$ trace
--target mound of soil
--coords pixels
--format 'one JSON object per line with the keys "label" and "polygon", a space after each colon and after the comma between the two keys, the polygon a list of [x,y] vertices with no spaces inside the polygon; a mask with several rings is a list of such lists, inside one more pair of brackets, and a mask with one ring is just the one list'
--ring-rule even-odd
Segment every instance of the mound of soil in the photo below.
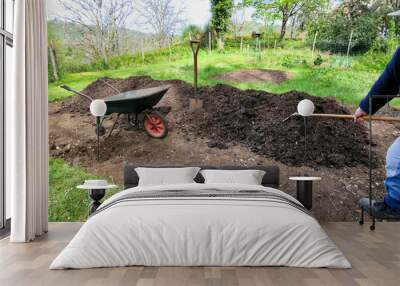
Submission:
{"label": "mound of soil", "polygon": [[294,91],[279,95],[251,90],[244,91],[225,85],[218,85],[210,88],[202,88],[199,92],[199,97],[205,101],[205,114],[197,113],[188,114],[185,120],[198,123],[194,127],[210,138],[215,146],[236,143],[240,143],[250,147],[253,152],[273,158],[288,165],[306,165],[314,167],[321,166],[335,167],[354,166],[358,164],[368,165],[368,153],[366,149],[368,142],[367,131],[364,126],[356,125],[351,121],[314,118],[308,118],[306,134],[307,145],[305,149],[305,127],[303,117],[294,117],[284,123],[283,119],[296,111],[297,105],[300,100],[307,98],[314,102],[317,113],[328,113],[349,114],[348,110],[339,104],[333,99],[313,97],[307,94]]}
{"label": "mound of soil", "polygon": [[250,69],[252,70],[247,70],[235,71],[222,74],[217,76],[216,79],[233,82],[249,83],[266,82],[276,84],[280,84],[290,79],[292,75],[286,72],[277,70],[255,69]]}
{"label": "mound of soil", "polygon": [[[105,81],[122,91],[156,86],[162,84],[171,84],[175,87],[170,91],[180,103],[173,106],[170,119],[172,128],[181,130],[187,138],[202,137],[209,138],[208,147],[226,149],[235,144],[239,144],[249,147],[253,153],[269,157],[288,165],[296,166],[305,165],[313,167],[324,166],[340,168],[345,166],[368,165],[368,153],[366,149],[368,144],[367,131],[364,126],[354,124],[349,120],[337,120],[317,118],[308,118],[307,123],[306,136],[307,146],[305,150],[305,128],[303,118],[295,116],[283,124],[283,119],[295,112],[299,101],[306,98],[311,99],[315,104],[317,113],[330,113],[349,114],[348,110],[337,103],[334,99],[313,97],[307,94],[294,91],[279,95],[260,91],[250,90],[243,91],[230,86],[221,84],[216,86],[199,88],[197,96],[204,101],[204,108],[194,112],[189,110],[188,103],[190,96],[195,94],[193,86],[181,81],[157,81],[145,76],[128,78],[123,80],[105,78],[97,80],[87,87],[83,92],[95,98],[101,98],[114,95],[115,91],[104,83]],[[89,114],[89,103],[82,97],[75,97],[62,103],[62,107],[58,112]]]}

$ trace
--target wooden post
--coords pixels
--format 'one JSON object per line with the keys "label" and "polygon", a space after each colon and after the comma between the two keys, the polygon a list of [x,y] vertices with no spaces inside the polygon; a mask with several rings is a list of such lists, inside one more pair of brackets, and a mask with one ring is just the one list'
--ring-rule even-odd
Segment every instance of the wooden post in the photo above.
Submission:
{"label": "wooden post", "polygon": [[312,59],[314,56],[315,48],[318,32],[318,30],[315,34],[312,48]]}
{"label": "wooden post", "polygon": [[259,39],[257,36],[256,40],[255,55],[255,61],[257,62],[258,59],[257,59],[259,55]]}
{"label": "wooden post", "polygon": [[168,36],[167,40],[168,42],[169,56],[169,61],[171,61],[172,55],[171,44],[171,40]]}
{"label": "wooden post", "polygon": [[59,78],[58,64],[55,50],[53,46],[53,42],[50,42],[49,48],[50,60],[52,67],[53,75],[56,82],[57,80],[58,82]]}
{"label": "wooden post", "polygon": [[243,54],[243,36],[241,36],[240,49],[240,53]]}
{"label": "wooden post", "polygon": [[213,33],[209,32],[209,53],[213,52],[212,51],[212,34]]}
{"label": "wooden post", "polygon": [[348,45],[347,54],[347,58],[349,58],[349,57],[351,46],[353,34],[353,30],[351,30],[351,32]]}
{"label": "wooden post", "polygon": [[274,45],[274,50],[276,50],[277,46],[277,40],[275,38]]}
{"label": "wooden post", "polygon": [[144,38],[142,38],[141,41],[141,49],[142,61],[145,62],[145,57],[144,42]]}
{"label": "wooden post", "polygon": [[246,62],[249,63],[250,61],[250,46],[248,43],[247,48],[247,57]]}

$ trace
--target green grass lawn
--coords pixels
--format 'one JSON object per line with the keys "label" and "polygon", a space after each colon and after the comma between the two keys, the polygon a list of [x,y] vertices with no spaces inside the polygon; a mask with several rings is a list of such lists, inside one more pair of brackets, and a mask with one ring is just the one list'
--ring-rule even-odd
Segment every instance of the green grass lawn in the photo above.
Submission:
{"label": "green grass lawn", "polygon": [[[249,68],[256,68],[277,69],[287,71],[293,74],[293,78],[279,85],[264,83],[229,83],[234,86],[243,89],[255,89],[278,93],[294,90],[303,91],[315,96],[333,96],[345,103],[355,105],[365,95],[379,74],[356,68],[346,68],[342,63],[347,61],[346,57],[323,55],[324,63],[320,66],[314,66],[310,50],[302,48],[289,50],[280,49],[274,50],[268,50],[263,53],[261,60],[256,60],[252,53],[249,62],[246,55],[241,53],[237,50],[231,50],[224,53],[214,52],[210,54],[204,51],[200,51],[199,62],[199,85],[214,85],[222,81],[214,80],[215,75],[231,71]],[[74,89],[81,90],[93,81],[100,77],[106,77],[123,78],[135,75],[148,75],[158,80],[179,79],[191,83],[193,79],[192,59],[190,53],[186,57],[179,60],[171,61],[162,57],[158,63],[146,64],[138,64],[134,66],[121,68],[116,70],[108,70],[92,72],[87,72],[64,75],[60,82],[49,84],[49,100],[53,101],[68,97],[72,95],[58,87],[61,83],[69,85]],[[355,64],[358,58],[351,58],[351,63]]]}
{"label": "green grass lawn", "polygon": [[[86,220],[88,213],[88,207],[91,201],[86,191],[77,189],[76,186],[82,184],[87,179],[96,179],[97,177],[89,174],[78,168],[70,166],[64,160],[51,158],[49,162],[49,221],[62,221],[66,222],[71,221],[82,221]],[[109,191],[107,191],[105,198],[110,196],[121,190],[121,188],[117,188]]]}

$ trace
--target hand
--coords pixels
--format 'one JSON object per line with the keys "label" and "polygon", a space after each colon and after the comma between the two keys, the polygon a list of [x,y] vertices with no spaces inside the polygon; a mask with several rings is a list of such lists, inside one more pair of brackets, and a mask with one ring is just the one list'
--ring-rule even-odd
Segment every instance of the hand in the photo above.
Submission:
{"label": "hand", "polygon": [[358,107],[354,114],[354,121],[355,123],[359,123],[362,119],[363,116],[367,116],[368,114],[359,107],[359,109]]}

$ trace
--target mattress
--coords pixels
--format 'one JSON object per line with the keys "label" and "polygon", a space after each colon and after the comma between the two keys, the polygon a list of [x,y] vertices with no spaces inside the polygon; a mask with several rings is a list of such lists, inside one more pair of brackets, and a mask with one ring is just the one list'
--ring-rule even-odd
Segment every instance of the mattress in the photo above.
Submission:
{"label": "mattress", "polygon": [[230,184],[192,184],[135,187],[121,192],[106,200],[81,228],[72,240],[51,264],[50,269],[113,267],[141,265],[146,266],[273,266],[351,268],[350,264],[343,254],[320,226],[317,220],[294,198],[276,189],[261,186]]}

